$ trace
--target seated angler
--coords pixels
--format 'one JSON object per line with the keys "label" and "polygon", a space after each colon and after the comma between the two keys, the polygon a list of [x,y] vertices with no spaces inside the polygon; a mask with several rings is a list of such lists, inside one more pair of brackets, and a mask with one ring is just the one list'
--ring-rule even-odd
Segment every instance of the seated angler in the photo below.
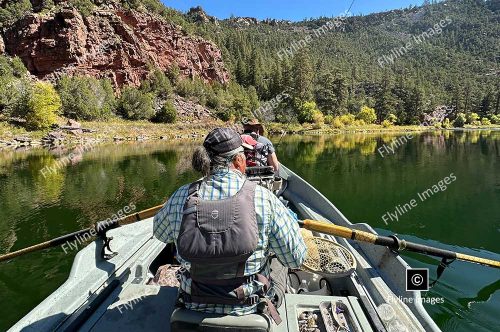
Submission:
{"label": "seated angler", "polygon": [[300,232],[296,217],[270,191],[247,180],[245,175],[246,165],[242,139],[236,131],[228,128],[217,128],[206,137],[203,146],[193,157],[193,165],[195,169],[204,173],[204,178],[177,190],[154,219],[154,235],[160,240],[167,243],[175,242],[182,268],[179,302],[188,309],[202,312],[232,315],[244,315],[257,312],[258,308],[269,314],[277,324],[281,321],[276,309],[283,302],[288,268],[299,268],[306,257],[306,247]]}
{"label": "seated angler", "polygon": [[276,155],[275,149],[272,143],[268,138],[264,137],[264,126],[260,123],[258,119],[253,119],[243,123],[244,134],[252,136],[257,142],[263,145],[263,151],[264,151],[261,155],[265,156],[265,161],[267,161],[267,166],[272,166],[276,174],[280,173],[279,172],[279,162]]}

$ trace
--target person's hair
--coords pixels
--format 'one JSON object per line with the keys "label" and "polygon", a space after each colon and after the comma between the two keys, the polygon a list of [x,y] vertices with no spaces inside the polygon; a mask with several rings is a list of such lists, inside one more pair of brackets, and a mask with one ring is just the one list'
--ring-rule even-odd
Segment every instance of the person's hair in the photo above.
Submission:
{"label": "person's hair", "polygon": [[228,169],[231,163],[236,159],[238,155],[245,153],[239,152],[231,156],[227,157],[209,153],[204,147],[199,147],[193,152],[192,162],[192,166],[195,170],[199,172],[204,176],[208,176],[209,174],[221,169]]}
{"label": "person's hair", "polygon": [[196,148],[194,152],[193,151],[192,161],[192,165],[193,169],[200,173],[204,176],[207,176],[210,172],[210,159],[209,155],[204,147],[200,146],[201,147]]}

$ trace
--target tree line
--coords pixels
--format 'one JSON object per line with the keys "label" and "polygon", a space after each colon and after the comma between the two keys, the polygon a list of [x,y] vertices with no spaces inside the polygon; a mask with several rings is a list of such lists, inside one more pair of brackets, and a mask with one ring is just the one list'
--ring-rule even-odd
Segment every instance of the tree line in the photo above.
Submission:
{"label": "tree line", "polygon": [[[53,109],[60,104],[59,109],[30,119],[35,119],[53,113],[71,118],[87,120],[104,120],[117,116],[133,120],[147,120],[159,122],[174,122],[176,117],[172,101],[176,94],[210,108],[223,121],[232,121],[255,114],[260,104],[284,93],[290,96],[271,108],[272,120],[283,122],[315,123],[320,128],[324,123],[337,127],[378,123],[386,126],[419,124],[438,107],[445,106],[449,109],[446,118],[429,124],[444,127],[455,125],[499,123],[500,105],[500,83],[498,77],[497,64],[500,47],[496,36],[500,35],[500,27],[496,23],[500,15],[499,7],[495,1],[455,0],[365,16],[350,17],[342,21],[342,26],[313,39],[305,48],[292,47],[335,18],[327,17],[282,25],[266,23],[238,26],[232,18],[218,23],[206,22],[165,7],[157,0],[121,0],[123,6],[131,9],[154,12],[179,25],[186,31],[214,41],[222,50],[225,63],[231,73],[232,82],[224,86],[217,83],[207,84],[197,78],[181,78],[175,65],[166,72],[151,68],[149,77],[138,87],[124,87],[118,96],[108,81],[82,77],[64,77],[54,84],[30,82],[25,76],[25,69],[19,59],[4,57],[0,58],[0,79],[4,83],[0,89],[0,110],[4,117],[18,117],[28,121],[28,115],[43,107],[35,107],[42,92],[54,97],[39,103]],[[377,58],[404,44],[407,39],[428,29],[445,18],[451,22],[442,32],[419,45],[411,52],[382,67],[378,65]],[[5,12],[21,14],[34,9],[25,4],[8,0],[0,6],[0,26]],[[110,1],[72,0],[71,4],[85,14],[96,6]],[[27,127],[46,127],[47,123],[43,123]],[[44,6],[56,8],[47,1]]]}

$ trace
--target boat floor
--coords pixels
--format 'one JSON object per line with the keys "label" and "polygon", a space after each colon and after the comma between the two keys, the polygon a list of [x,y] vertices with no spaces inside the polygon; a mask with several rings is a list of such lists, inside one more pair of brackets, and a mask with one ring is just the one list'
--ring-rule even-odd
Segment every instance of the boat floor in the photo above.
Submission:
{"label": "boat floor", "polygon": [[[170,332],[171,315],[174,310],[178,289],[173,287],[162,287],[154,285],[129,284],[123,289],[118,287],[108,298],[78,330],[83,331],[118,331],[122,332],[135,331],[161,331]],[[297,312],[314,308],[322,301],[333,301],[340,300],[347,304],[355,317],[357,327],[364,331],[373,331],[356,297],[317,296],[287,294],[282,304],[278,310],[283,321],[279,326],[272,324],[272,332],[299,331],[296,322]],[[269,325],[269,319],[257,314],[239,317],[201,314],[197,315],[203,317],[211,323],[227,323],[231,326],[250,326],[266,329]],[[196,318],[197,313],[189,314]]]}
{"label": "boat floor", "polygon": [[130,331],[170,331],[170,316],[175,307],[175,302],[177,295],[178,289],[173,287],[162,287],[153,285],[129,284],[123,289],[119,288],[111,295],[82,327],[81,330],[86,331],[119,331],[123,332]]}

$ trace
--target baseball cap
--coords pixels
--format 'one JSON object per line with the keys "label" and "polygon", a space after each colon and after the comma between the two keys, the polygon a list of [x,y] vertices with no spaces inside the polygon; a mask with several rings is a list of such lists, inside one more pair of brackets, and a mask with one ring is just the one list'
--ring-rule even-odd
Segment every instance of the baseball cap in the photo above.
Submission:
{"label": "baseball cap", "polygon": [[205,148],[209,153],[213,153],[219,155],[231,155],[239,152],[243,152],[243,142],[241,136],[234,130],[230,128],[216,128],[207,135],[203,144]]}
{"label": "baseball cap", "polygon": [[249,135],[244,134],[240,136],[242,137],[243,142],[242,146],[246,149],[251,150],[253,150],[255,145],[259,144],[258,143],[253,137]]}

